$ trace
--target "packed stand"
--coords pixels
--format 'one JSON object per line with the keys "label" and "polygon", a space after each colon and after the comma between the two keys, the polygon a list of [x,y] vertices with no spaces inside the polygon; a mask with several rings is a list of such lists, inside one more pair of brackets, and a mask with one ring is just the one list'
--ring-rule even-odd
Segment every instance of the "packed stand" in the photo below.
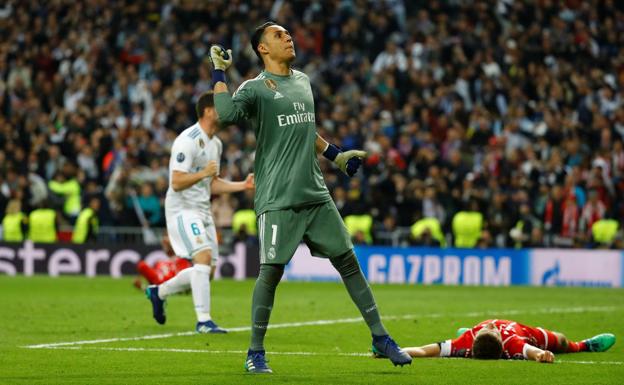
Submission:
{"label": "packed stand", "polygon": [[[295,66],[309,75],[315,97],[319,134],[347,149],[364,148],[369,154],[363,171],[350,180],[321,158],[326,182],[342,215],[372,217],[371,234],[356,233],[356,241],[383,244],[455,245],[459,236],[452,222],[457,213],[480,213],[478,226],[469,247],[594,246],[591,227],[600,219],[614,219],[621,229],[624,213],[624,110],[621,105],[624,82],[624,4],[614,1],[362,1],[287,2],[283,1],[143,2],[86,1],[8,2],[0,10],[0,211],[15,199],[24,213],[46,204],[62,211],[64,223],[72,224],[83,206],[96,197],[102,204],[97,213],[103,225],[162,227],[169,149],[177,133],[195,122],[193,105],[198,96],[211,88],[208,48],[216,42],[234,50],[234,67],[228,73],[230,90],[259,72],[258,61],[248,42],[251,29],[269,18],[291,30],[297,52]],[[253,168],[254,134],[248,127],[228,127],[218,133],[224,144],[222,177],[240,180]],[[252,208],[252,195],[216,197],[213,205],[218,226],[230,227],[234,211]],[[410,231],[423,218],[433,218],[440,230]]]}

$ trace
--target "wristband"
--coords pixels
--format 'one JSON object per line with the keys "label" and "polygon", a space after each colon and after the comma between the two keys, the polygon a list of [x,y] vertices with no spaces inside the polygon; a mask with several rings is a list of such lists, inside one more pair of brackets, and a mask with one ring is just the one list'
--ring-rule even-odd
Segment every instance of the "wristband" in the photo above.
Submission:
{"label": "wristband", "polygon": [[323,153],[323,157],[324,156],[328,159],[333,162],[341,151],[338,147],[333,144],[329,144],[327,148]]}
{"label": "wristband", "polygon": [[217,82],[226,82],[225,72],[223,70],[215,69],[212,72],[212,83],[213,89]]}

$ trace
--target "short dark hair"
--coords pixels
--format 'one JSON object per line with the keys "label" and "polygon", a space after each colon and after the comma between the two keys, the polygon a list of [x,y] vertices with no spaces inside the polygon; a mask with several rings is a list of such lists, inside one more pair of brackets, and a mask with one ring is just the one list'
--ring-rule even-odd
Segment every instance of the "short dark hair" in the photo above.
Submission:
{"label": "short dark hair", "polygon": [[199,119],[203,117],[205,108],[214,106],[214,98],[213,91],[208,91],[201,94],[196,104],[196,110],[197,118]]}
{"label": "short dark hair", "polygon": [[503,347],[500,340],[497,336],[487,333],[476,336],[474,340],[472,350],[472,354],[475,359],[498,359],[502,356]]}
{"label": "short dark hair", "polygon": [[277,24],[271,21],[269,21],[257,27],[251,37],[251,42],[252,48],[262,64],[263,60],[257,48],[264,33],[265,29],[271,26],[277,25]]}

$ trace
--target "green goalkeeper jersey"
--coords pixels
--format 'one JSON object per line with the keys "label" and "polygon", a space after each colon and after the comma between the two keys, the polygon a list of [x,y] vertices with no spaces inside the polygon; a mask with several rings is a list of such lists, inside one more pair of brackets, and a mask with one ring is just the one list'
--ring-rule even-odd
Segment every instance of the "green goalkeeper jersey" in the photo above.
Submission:
{"label": "green goalkeeper jersey", "polygon": [[289,76],[280,76],[264,71],[255,78],[245,81],[231,97],[228,93],[215,93],[215,105],[221,125],[226,125],[249,119],[254,126],[256,137],[255,172],[255,211],[257,216],[267,211],[279,210],[332,200],[324,182],[315,148],[316,132],[314,102],[309,79],[303,72],[292,70]]}

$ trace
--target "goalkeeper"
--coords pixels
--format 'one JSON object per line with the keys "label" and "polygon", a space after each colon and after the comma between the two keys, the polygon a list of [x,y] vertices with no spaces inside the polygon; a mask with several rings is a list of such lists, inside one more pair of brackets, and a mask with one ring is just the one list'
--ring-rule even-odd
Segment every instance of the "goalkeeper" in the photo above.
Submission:
{"label": "goalkeeper", "polygon": [[259,231],[260,251],[260,272],[253,292],[251,342],[245,365],[247,371],[255,373],[271,373],[265,359],[264,339],[274,301],[275,292],[284,270],[302,239],[315,255],[327,257],[340,274],[348,292],[371,331],[374,347],[390,358],[394,365],[411,364],[411,357],[400,349],[390,336],[381,321],[374,297],[357,261],[349,235],[324,182],[317,155],[321,154],[335,163],[340,170],[351,177],[356,173],[366,155],[363,151],[342,151],[336,146],[327,142],[316,133],[314,101],[309,79],[304,73],[290,68],[296,55],[293,41],[288,31],[275,23],[268,22],[255,29],[251,39],[252,48],[264,64],[264,70],[256,78],[245,81],[231,97],[226,84],[225,71],[232,63],[231,52],[217,46],[211,47],[210,54],[214,69],[212,77],[214,85],[215,105],[222,126],[247,120],[253,125],[256,134],[255,173],[256,182],[255,207]]}

